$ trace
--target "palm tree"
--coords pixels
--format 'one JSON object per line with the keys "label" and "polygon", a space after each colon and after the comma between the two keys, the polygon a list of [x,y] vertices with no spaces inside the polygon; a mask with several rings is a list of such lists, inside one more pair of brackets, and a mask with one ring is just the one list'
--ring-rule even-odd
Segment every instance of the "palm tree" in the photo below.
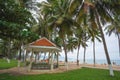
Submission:
{"label": "palm tree", "polygon": [[79,65],[79,58],[78,60],[79,56],[80,47],[86,47],[87,45],[85,39],[84,41],[85,37],[87,38],[89,36],[85,36],[85,31],[84,33],[83,27],[78,27],[78,28],[74,30],[75,37],[77,38],[77,49],[78,47],[77,54],[77,65]]}
{"label": "palm tree", "polygon": [[100,37],[101,37],[100,33],[98,29],[94,30],[95,29],[91,29],[90,34],[91,32],[90,38],[93,43],[93,56],[94,68],[95,66],[96,61],[95,58],[95,39],[99,41],[100,43],[101,41]]}
{"label": "palm tree", "polygon": [[[107,1],[91,0],[75,0],[69,1],[59,0],[61,1],[56,0],[52,1],[53,0],[50,0],[43,5],[46,7],[43,7],[44,13],[45,16],[49,16],[48,18],[49,22],[49,26],[50,30],[56,30],[56,31],[63,40],[63,44],[66,57],[65,60],[67,63],[67,57],[66,44],[67,36],[73,32],[70,30],[75,30],[69,25],[73,25],[73,23],[76,22],[72,20],[76,20],[79,24],[80,25],[85,27],[86,28],[85,31],[87,30],[87,36],[90,31],[90,28],[88,27],[94,27],[91,29],[97,29],[99,28],[101,35],[105,51],[106,56],[110,70],[110,75],[114,75],[111,67],[111,63],[108,52],[105,41],[104,36],[102,29],[102,23],[103,25],[107,22],[112,22],[110,21],[114,20],[114,15],[113,10],[115,13],[117,9],[114,9],[114,8],[117,4],[118,0],[112,1]],[[110,4],[113,2],[113,5]],[[90,34],[92,35],[91,32]],[[67,30],[69,31],[66,31]]]}
{"label": "palm tree", "polygon": [[[87,19],[91,19],[90,20],[88,24],[95,29],[95,28],[99,28],[101,35],[103,43],[106,56],[110,71],[110,75],[113,76],[114,76],[112,68],[111,63],[108,52],[104,36],[102,28],[102,24],[103,26],[106,22],[110,22],[115,19],[113,18],[115,14],[114,15],[114,11],[116,13],[117,10],[119,10],[115,8],[115,7],[120,4],[116,4],[119,3],[119,0],[113,1],[107,1],[101,0],[103,1],[97,0],[83,0],[77,1],[79,0],[73,0],[71,4],[71,6],[75,5],[74,7],[70,9],[70,12],[75,14],[76,20],[81,24],[82,19],[83,17],[87,17]],[[91,17],[86,16],[86,14],[90,16]],[[76,15],[75,13],[76,11]]]}
{"label": "palm tree", "polygon": [[83,64],[87,63],[86,62],[86,52],[87,42],[89,39],[89,34],[88,36],[89,31],[87,30],[90,28],[84,27],[83,30],[85,32],[81,33],[83,34],[82,39],[83,37],[82,41],[83,39],[83,45],[84,51]]}
{"label": "palm tree", "polygon": [[73,27],[74,29],[73,24],[74,26],[75,22],[72,18],[68,13],[68,9],[70,8],[68,8],[70,4],[70,1],[68,0],[69,1],[65,0],[55,0],[53,1],[49,0],[48,2],[44,2],[43,7],[42,5],[43,10],[41,11],[45,16],[49,16],[46,18],[48,18],[48,22],[49,26],[48,28],[49,32],[54,33],[56,32],[58,34],[55,36],[58,36],[62,39],[63,47],[65,54],[65,58],[66,66],[68,61],[67,56],[67,48],[66,43],[67,45],[67,40],[68,36],[73,34]]}
{"label": "palm tree", "polygon": [[24,7],[30,10],[34,10],[34,11],[38,10],[37,6],[38,2],[34,0],[14,0],[15,2],[16,3],[20,5],[22,7]]}
{"label": "palm tree", "polygon": [[39,37],[45,37],[49,39],[51,38],[49,37],[51,37],[47,27],[48,27],[47,21],[48,23],[47,18],[43,17],[40,15],[39,14],[38,23],[34,25],[31,27],[31,31],[39,35],[41,36]]}
{"label": "palm tree", "polygon": [[83,42],[82,37],[82,31],[83,31],[81,27],[80,27],[76,29],[74,33],[76,38],[77,38],[77,49],[78,47],[77,54],[77,65],[79,65],[79,55],[80,47]]}
{"label": "palm tree", "polygon": [[117,37],[118,39],[119,51],[119,55],[120,53],[120,25],[119,21],[120,23],[119,15],[118,15],[116,16],[115,17],[115,21],[111,23],[113,24],[108,25],[105,29],[106,31],[107,29],[107,33],[110,37],[113,32]]}
{"label": "palm tree", "polygon": [[85,34],[88,34],[87,29],[85,32],[84,28],[85,29],[84,27],[79,27],[79,29],[78,27],[76,31],[75,29],[75,34],[78,40],[77,39],[78,43],[78,47],[77,58],[77,65],[79,65],[79,58],[78,60],[79,54],[80,46],[84,48],[84,56],[83,60],[85,64],[85,57],[87,44],[86,43],[89,38],[89,36]]}
{"label": "palm tree", "polygon": [[59,37],[55,37],[53,41],[59,48],[61,48],[63,43],[62,44],[62,39]]}
{"label": "palm tree", "polygon": [[67,53],[69,51],[74,52],[72,51],[78,47],[76,47],[77,43],[77,39],[72,36],[69,36],[67,42],[66,47],[67,45]]}

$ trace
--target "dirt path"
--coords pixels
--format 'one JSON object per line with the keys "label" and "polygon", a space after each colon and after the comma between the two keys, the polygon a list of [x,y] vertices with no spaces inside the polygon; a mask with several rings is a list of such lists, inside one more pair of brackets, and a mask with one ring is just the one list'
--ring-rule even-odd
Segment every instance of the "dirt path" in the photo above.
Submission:
{"label": "dirt path", "polygon": [[[66,66],[59,66],[59,68],[55,69],[51,71],[52,70],[32,70],[29,72],[28,72],[26,67],[19,67],[21,68],[16,67],[9,69],[0,70],[0,74],[3,73],[8,73],[16,75],[28,75],[39,74],[52,73],[60,73],[66,71],[67,71],[66,68]],[[68,71],[69,70],[79,69],[83,67],[95,68],[104,69],[108,69],[108,66],[106,65],[98,65],[98,63],[95,67],[91,64],[84,64],[86,65],[81,64],[78,66],[77,67],[76,63],[69,63],[68,67]],[[120,71],[120,66],[118,66],[114,65],[113,68],[115,70]],[[60,64],[63,65],[63,63]]]}

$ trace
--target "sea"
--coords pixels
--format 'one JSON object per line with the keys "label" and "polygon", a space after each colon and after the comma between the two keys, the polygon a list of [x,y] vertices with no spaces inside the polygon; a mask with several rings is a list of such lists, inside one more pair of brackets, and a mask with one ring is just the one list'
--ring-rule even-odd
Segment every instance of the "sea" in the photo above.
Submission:
{"label": "sea", "polygon": [[[107,64],[107,60],[105,59],[96,59],[96,64]],[[115,65],[119,65],[120,67],[120,58],[119,60],[117,59],[111,59],[111,63]],[[93,64],[93,59],[86,59],[85,63],[89,64]],[[76,62],[76,59],[72,58],[68,58],[68,61],[72,62]],[[60,61],[64,61],[65,60],[64,57],[60,57],[59,59]],[[83,62],[83,60],[79,60],[80,64],[84,63]]]}
{"label": "sea", "polygon": [[[105,59],[96,59],[96,64],[107,64],[107,60]],[[111,59],[111,63],[115,65],[119,65],[120,67],[120,58],[118,59]],[[85,63],[90,64],[94,64],[93,61],[93,59],[86,59]],[[68,61],[71,62],[76,62],[77,61],[76,58],[72,58],[68,57]],[[59,56],[59,61],[65,61],[65,58],[63,56]],[[81,59],[79,61],[81,65],[83,63],[83,59]],[[45,55],[41,55],[42,59],[44,56]]]}

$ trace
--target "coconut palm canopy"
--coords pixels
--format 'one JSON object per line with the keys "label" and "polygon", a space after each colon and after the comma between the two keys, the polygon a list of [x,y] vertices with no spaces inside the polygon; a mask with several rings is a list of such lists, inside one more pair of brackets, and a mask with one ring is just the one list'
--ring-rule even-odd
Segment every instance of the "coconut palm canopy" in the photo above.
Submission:
{"label": "coconut palm canopy", "polygon": [[49,52],[60,52],[61,50],[53,43],[46,38],[44,37],[42,38],[37,40],[31,43],[26,46],[26,49],[30,51],[30,50],[34,51],[38,51]]}

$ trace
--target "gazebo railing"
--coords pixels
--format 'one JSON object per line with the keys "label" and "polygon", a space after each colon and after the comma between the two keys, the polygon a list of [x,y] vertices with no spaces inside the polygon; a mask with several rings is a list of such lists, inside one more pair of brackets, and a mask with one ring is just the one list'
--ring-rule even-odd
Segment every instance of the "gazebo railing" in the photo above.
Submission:
{"label": "gazebo railing", "polygon": [[[47,70],[51,69],[51,65],[47,63],[32,63],[32,65],[31,69],[38,70]],[[53,67],[54,69],[58,67],[58,65],[54,63]]]}

